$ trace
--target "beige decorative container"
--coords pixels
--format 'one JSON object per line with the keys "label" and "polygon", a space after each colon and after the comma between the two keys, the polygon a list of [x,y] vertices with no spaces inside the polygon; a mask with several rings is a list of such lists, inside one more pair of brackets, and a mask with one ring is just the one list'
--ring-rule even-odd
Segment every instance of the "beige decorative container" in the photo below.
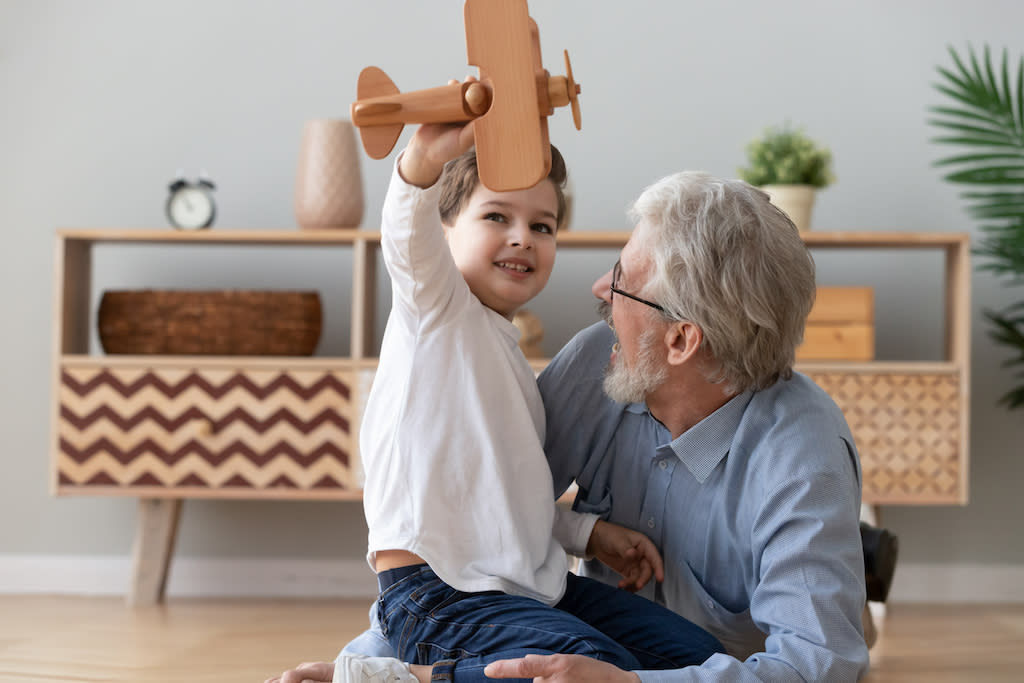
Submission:
{"label": "beige decorative container", "polygon": [[769,185],[760,186],[769,196],[772,203],[788,215],[800,232],[809,231],[811,226],[811,215],[815,199],[816,189],[810,185]]}
{"label": "beige decorative container", "polygon": [[360,225],[364,212],[364,193],[359,161],[359,150],[353,125],[348,120],[316,119],[305,123],[302,136],[294,197],[296,221],[304,229],[354,228]]}

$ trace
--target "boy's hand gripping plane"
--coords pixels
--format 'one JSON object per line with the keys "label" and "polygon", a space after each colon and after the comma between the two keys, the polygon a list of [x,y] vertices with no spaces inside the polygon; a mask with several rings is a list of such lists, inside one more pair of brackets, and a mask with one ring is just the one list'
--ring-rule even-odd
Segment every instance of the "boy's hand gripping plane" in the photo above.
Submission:
{"label": "boy's hand gripping plane", "polygon": [[495,192],[530,188],[549,174],[551,164],[547,120],[556,107],[570,105],[575,126],[580,129],[579,85],[575,82],[567,51],[564,55],[567,76],[551,76],[542,66],[538,28],[528,13],[526,0],[465,0],[464,11],[468,63],[479,68],[479,80],[402,93],[382,70],[373,66],[365,68],[358,78],[357,99],[351,106],[351,121],[359,128],[364,149],[374,160],[386,157],[393,148],[405,124],[463,122],[474,120],[479,176],[484,185]]}

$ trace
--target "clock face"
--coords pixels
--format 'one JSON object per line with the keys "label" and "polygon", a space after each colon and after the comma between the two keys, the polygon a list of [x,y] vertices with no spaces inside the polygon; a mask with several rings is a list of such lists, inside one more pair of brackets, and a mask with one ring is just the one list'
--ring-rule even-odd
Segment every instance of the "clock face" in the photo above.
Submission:
{"label": "clock face", "polygon": [[207,191],[193,185],[186,185],[172,192],[167,204],[167,214],[169,219],[174,226],[183,229],[198,229],[208,227],[212,224],[214,213],[214,206],[213,199]]}

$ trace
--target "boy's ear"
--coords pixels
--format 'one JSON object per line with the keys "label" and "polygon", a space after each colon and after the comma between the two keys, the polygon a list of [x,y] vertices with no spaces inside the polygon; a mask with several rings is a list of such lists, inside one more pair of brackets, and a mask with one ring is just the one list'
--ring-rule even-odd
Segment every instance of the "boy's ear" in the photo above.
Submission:
{"label": "boy's ear", "polygon": [[668,351],[667,361],[672,365],[682,365],[698,355],[703,339],[703,331],[691,321],[679,321],[672,324],[664,335],[664,342]]}

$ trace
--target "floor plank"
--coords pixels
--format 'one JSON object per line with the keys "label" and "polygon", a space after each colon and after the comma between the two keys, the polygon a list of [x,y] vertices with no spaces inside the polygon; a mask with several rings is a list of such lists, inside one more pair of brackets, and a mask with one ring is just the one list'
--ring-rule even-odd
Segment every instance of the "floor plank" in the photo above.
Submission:
{"label": "floor plank", "polygon": [[[174,599],[163,605],[129,608],[123,599],[104,597],[0,596],[0,680],[4,683],[50,683],[74,681],[89,683],[172,683],[178,681],[205,683],[253,683],[302,661],[332,658],[338,649],[364,628],[369,601],[235,600],[196,600]],[[997,683],[1024,680],[1024,605],[896,605],[891,605],[874,650],[868,683]]]}
{"label": "floor plank", "polygon": [[82,681],[168,683],[176,681],[233,683],[258,681],[304,660],[333,658],[340,646],[364,629],[369,601],[310,602],[297,600],[279,601],[172,600],[166,604],[146,607],[129,607],[119,598],[0,596],[0,682]]}
{"label": "floor plank", "polygon": [[865,681],[872,683],[967,683],[976,681],[988,683],[1017,682],[1024,679],[1024,605],[897,605],[890,605],[877,644],[872,650],[872,669]]}

